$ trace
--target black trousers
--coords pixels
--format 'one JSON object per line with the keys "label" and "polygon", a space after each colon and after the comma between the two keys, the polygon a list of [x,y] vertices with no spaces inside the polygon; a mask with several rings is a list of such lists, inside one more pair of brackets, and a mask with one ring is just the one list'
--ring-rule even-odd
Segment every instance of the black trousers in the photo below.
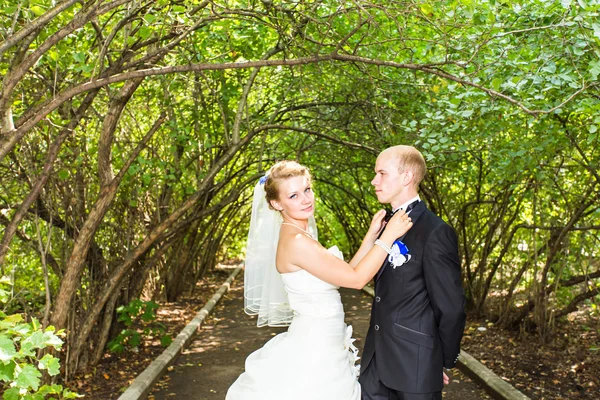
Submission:
{"label": "black trousers", "polygon": [[361,385],[362,396],[362,400],[442,400],[442,396],[441,391],[429,393],[410,393],[397,391],[386,386],[381,381],[377,372],[375,359],[375,355],[374,355],[366,369],[359,377],[359,381]]}

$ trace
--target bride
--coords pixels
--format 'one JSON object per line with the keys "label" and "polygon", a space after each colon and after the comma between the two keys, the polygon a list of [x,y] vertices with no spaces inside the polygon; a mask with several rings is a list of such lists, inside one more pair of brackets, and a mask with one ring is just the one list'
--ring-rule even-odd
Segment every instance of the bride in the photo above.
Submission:
{"label": "bride", "polygon": [[343,308],[338,290],[340,286],[359,289],[371,280],[382,264],[395,240],[406,233],[413,224],[404,212],[398,212],[385,225],[383,209],[375,214],[360,248],[349,263],[344,262],[337,247],[327,250],[318,243],[314,221],[314,197],[311,187],[311,177],[306,167],[292,161],[283,161],[274,165],[255,188],[252,215],[247,247],[244,290],[246,312],[258,316],[258,326],[289,326],[288,331],[277,335],[246,359],[246,369],[228,390],[225,400],[326,400],[360,400],[356,347],[352,345],[351,328],[345,325]]}

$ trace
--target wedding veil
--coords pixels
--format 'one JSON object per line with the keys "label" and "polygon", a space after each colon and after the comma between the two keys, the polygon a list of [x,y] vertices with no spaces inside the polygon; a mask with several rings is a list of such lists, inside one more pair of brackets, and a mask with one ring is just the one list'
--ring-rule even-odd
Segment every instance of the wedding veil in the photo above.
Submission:
{"label": "wedding veil", "polygon": [[[258,315],[257,326],[261,327],[266,325],[274,327],[290,326],[293,315],[284,286],[282,278],[276,269],[275,260],[280,228],[282,222],[282,218],[280,213],[269,208],[265,196],[264,183],[267,177],[262,177],[254,189],[251,219],[247,242],[244,278],[244,311],[250,315]],[[313,216],[309,220],[309,232],[317,239],[317,230]]]}

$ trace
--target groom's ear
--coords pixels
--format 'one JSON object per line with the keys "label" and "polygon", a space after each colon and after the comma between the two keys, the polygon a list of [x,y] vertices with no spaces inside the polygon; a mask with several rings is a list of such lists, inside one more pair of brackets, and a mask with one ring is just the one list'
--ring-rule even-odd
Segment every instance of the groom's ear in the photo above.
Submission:
{"label": "groom's ear", "polygon": [[410,185],[413,183],[414,179],[414,171],[411,169],[406,169],[403,171],[402,178],[402,183],[406,186]]}

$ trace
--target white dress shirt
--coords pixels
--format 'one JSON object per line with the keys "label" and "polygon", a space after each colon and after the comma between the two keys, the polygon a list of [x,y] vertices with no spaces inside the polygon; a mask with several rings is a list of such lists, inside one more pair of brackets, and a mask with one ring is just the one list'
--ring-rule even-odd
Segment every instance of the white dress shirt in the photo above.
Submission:
{"label": "white dress shirt", "polygon": [[[421,201],[420,196],[418,195],[404,203],[399,207],[394,210],[394,212],[395,212],[401,209],[401,210],[405,210],[409,204],[413,203],[415,201]],[[412,210],[408,212],[409,215]]]}

